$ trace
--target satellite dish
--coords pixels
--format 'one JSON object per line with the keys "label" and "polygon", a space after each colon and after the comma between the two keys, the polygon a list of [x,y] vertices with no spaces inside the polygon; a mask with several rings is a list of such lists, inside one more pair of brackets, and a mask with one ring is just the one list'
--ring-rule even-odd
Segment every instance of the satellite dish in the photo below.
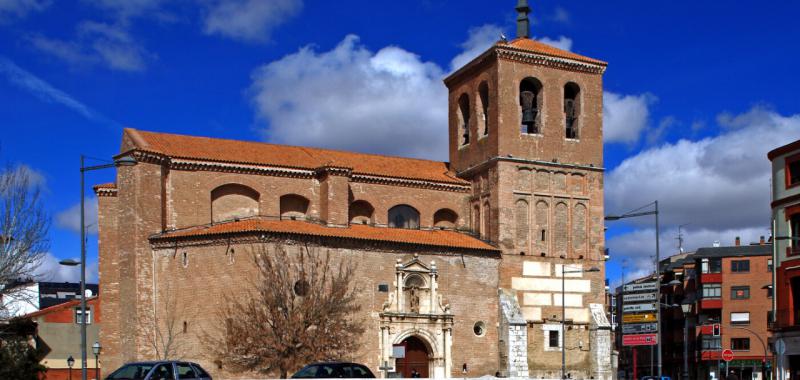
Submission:
{"label": "satellite dish", "polygon": [[87,298],[89,298],[93,296],[93,294],[92,290],[88,289],[86,289],[84,294],[85,294],[86,299]]}

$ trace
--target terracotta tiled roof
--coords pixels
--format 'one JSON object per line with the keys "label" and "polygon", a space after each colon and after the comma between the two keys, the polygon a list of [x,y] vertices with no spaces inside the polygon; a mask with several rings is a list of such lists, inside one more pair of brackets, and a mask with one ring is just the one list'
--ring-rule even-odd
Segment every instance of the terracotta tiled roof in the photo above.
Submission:
{"label": "terracotta tiled roof", "polygon": [[[23,315],[17,318],[24,319],[29,319],[37,317],[59,311],[77,306],[80,306],[80,299],[76,299],[55,305],[27,314]],[[87,298],[87,306],[92,305],[95,303],[99,296],[95,296],[93,297]]]}
{"label": "terracotta tiled roof", "polygon": [[325,226],[311,222],[295,220],[279,220],[248,219],[167,232],[153,237],[155,240],[194,237],[208,237],[233,233],[268,232],[312,236],[342,238],[371,241],[410,244],[430,246],[491,251],[498,251],[498,249],[478,239],[463,233],[450,230],[418,230],[378,227],[363,225],[352,225],[346,228]]}
{"label": "terracotta tiled roof", "polygon": [[314,148],[263,143],[162,133],[126,129],[125,133],[129,135],[138,149],[175,158],[205,160],[219,162],[260,165],[301,169],[314,169],[329,166],[353,169],[353,174],[359,174],[467,185],[467,182],[456,177],[446,162],[424,160]]}
{"label": "terracotta tiled roof", "polygon": [[551,46],[536,40],[525,38],[518,38],[506,43],[504,42],[498,42],[497,46],[509,47],[521,50],[528,51],[544,55],[575,60],[600,65],[607,66],[607,63],[603,61],[587,57]]}
{"label": "terracotta tiled roof", "polygon": [[116,184],[114,183],[104,183],[102,184],[98,184],[93,186],[93,189],[97,190],[98,189],[116,189]]}

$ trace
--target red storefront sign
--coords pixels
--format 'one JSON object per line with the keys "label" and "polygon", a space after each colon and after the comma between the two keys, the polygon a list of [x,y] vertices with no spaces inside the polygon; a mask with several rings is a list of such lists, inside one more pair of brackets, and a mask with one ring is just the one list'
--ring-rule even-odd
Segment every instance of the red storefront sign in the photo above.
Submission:
{"label": "red storefront sign", "polygon": [[657,345],[657,334],[635,334],[633,335],[623,335],[623,345],[626,346]]}

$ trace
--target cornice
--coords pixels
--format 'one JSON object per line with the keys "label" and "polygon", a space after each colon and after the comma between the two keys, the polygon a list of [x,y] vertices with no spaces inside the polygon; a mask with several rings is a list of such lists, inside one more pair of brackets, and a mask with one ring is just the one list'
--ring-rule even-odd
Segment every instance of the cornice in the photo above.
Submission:
{"label": "cornice", "polygon": [[555,168],[567,169],[576,170],[574,169],[599,172],[604,172],[606,168],[593,166],[592,164],[587,165],[556,162],[549,161],[535,160],[502,156],[493,157],[457,173],[459,177],[468,176],[477,171],[481,170],[490,165],[500,162],[509,162],[521,164],[526,164],[540,166],[545,166]]}
{"label": "cornice", "polygon": [[498,46],[496,49],[498,59],[508,60],[556,68],[564,70],[575,71],[597,74],[604,74],[606,66],[584,62],[577,60],[551,56],[539,54],[523,50],[519,50],[506,46]]}

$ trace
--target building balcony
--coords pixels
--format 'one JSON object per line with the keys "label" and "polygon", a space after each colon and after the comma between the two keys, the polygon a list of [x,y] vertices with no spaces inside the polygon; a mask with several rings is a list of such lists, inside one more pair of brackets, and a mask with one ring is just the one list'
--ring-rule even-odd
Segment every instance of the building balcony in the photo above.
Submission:
{"label": "building balcony", "polygon": [[722,283],[722,273],[702,273],[700,276],[700,283],[704,284],[713,283]]}
{"label": "building balcony", "polygon": [[700,300],[700,308],[703,309],[707,310],[712,309],[722,309],[723,303],[721,298],[706,298]]}

